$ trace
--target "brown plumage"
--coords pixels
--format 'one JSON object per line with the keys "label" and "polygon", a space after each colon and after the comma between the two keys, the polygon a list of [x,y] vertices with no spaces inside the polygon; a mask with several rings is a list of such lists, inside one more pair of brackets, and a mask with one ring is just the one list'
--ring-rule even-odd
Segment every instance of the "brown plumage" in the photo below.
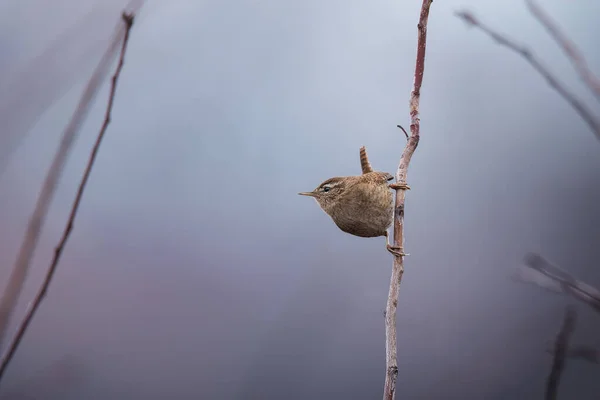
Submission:
{"label": "brown plumage", "polygon": [[[334,177],[323,182],[311,192],[303,192],[298,194],[315,198],[321,209],[327,213],[342,231],[360,237],[374,237],[385,236],[387,249],[395,255],[404,255],[401,250],[389,246],[387,230],[393,222],[393,212],[394,206],[392,193],[387,183],[394,179],[390,173],[373,171],[368,159],[364,146],[360,150],[360,161],[363,174],[356,176]],[[408,188],[404,186],[399,188]]]}

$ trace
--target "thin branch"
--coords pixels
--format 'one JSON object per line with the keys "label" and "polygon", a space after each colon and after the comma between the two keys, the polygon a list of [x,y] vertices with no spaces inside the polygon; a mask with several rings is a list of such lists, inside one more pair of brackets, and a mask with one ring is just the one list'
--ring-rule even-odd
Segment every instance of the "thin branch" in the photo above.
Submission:
{"label": "thin branch", "polygon": [[398,123],[397,127],[403,131],[407,139],[409,139],[409,136],[405,129],[400,125]]}
{"label": "thin branch", "polygon": [[[536,284],[541,287],[550,288],[549,282],[554,282],[553,291],[556,291],[568,294],[592,307],[595,311],[600,312],[600,290],[577,279],[567,272],[557,266],[550,263],[547,259],[536,253],[528,253],[524,259],[524,263],[531,271],[535,271],[538,275],[529,276],[526,281]],[[520,277],[525,276],[521,272]]]}
{"label": "thin branch", "polygon": [[600,352],[595,348],[591,346],[585,345],[575,345],[568,348],[567,356],[568,358],[579,359],[595,364],[600,364]]}
{"label": "thin branch", "polygon": [[92,75],[68,124],[63,133],[59,147],[49,168],[36,204],[28,225],[24,238],[6,288],[0,300],[0,347],[3,342],[14,309],[29,270],[30,265],[39,237],[42,228],[57,185],[74,142],[90,107],[97,94],[101,84],[105,79],[109,72],[110,67],[117,56],[123,33],[122,24],[119,24],[110,44]]}
{"label": "thin branch", "polygon": [[[430,7],[433,0],[423,0],[418,25],[418,35],[416,61],[414,77],[414,83],[409,102],[410,128],[411,134],[402,153],[396,175],[397,184],[406,185],[407,172],[412,156],[418,145],[420,137],[420,127],[419,108],[420,94],[425,65],[427,26]],[[386,375],[383,400],[393,400],[395,396],[398,374],[397,351],[396,315],[399,293],[399,289],[404,270],[403,256],[394,256],[393,267],[385,314],[386,350]],[[401,253],[404,246],[404,222],[405,190],[396,189],[394,216],[394,246]]]}
{"label": "thin branch", "polygon": [[532,14],[543,26],[562,49],[570,61],[577,72],[580,78],[584,83],[593,93],[598,101],[600,101],[600,81],[593,73],[590,69],[585,58],[574,43],[563,33],[559,27],[545,11],[533,0],[525,0],[529,10]]}
{"label": "thin branch", "polygon": [[39,307],[46,294],[67,241],[73,228],[74,221],[78,211],[84,191],[92,169],[99,149],[104,136],[111,119],[111,113],[114,101],[117,83],[124,63],[124,59],[130,32],[135,15],[123,13],[122,18],[124,22],[125,28],[124,36],[122,42],[119,61],[111,81],[110,93],[103,123],[92,150],[69,215],[68,220],[59,243],[55,249],[54,256],[48,269],[45,278],[19,327],[15,336],[2,357],[0,364],[0,381],[2,378],[9,363],[16,351],[24,335],[26,330]]}
{"label": "thin branch", "polygon": [[512,50],[520,55],[546,80],[548,84],[558,92],[572,107],[588,125],[599,140],[600,138],[600,122],[588,108],[584,104],[565,88],[565,86],[555,78],[549,70],[535,57],[531,51],[509,39],[504,35],[495,31],[483,24],[472,14],[466,11],[461,11],[454,14],[470,26],[475,26],[484,32],[499,44],[504,46]]}
{"label": "thin branch", "polygon": [[565,367],[567,355],[569,347],[569,340],[575,329],[577,314],[574,308],[568,305],[566,308],[562,327],[556,338],[554,346],[554,355],[552,367],[549,375],[547,379],[547,383],[545,397],[546,400],[555,400],[557,397],[561,375]]}
{"label": "thin branch", "polygon": [[[579,345],[570,345],[565,354],[566,357],[569,358],[583,360],[593,364],[600,364],[600,351],[594,347],[587,345]],[[555,349],[555,343],[553,342],[548,343],[547,352],[554,355]]]}

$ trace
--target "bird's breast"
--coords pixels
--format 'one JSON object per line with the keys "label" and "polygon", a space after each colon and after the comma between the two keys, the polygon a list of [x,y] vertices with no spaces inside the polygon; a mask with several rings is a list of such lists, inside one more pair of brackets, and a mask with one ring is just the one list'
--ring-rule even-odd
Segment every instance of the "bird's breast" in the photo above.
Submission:
{"label": "bird's breast", "polygon": [[372,237],[383,236],[391,224],[393,219],[393,195],[386,185],[361,184],[355,186],[342,197],[330,215],[338,227],[345,232],[362,237]]}

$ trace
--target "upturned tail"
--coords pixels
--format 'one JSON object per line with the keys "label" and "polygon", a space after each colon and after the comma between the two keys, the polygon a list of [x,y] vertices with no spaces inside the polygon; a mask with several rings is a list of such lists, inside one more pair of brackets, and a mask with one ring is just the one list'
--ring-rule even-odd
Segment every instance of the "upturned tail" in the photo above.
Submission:
{"label": "upturned tail", "polygon": [[368,159],[366,149],[363,145],[360,149],[360,160],[362,172],[364,174],[371,172],[373,172],[373,169]]}

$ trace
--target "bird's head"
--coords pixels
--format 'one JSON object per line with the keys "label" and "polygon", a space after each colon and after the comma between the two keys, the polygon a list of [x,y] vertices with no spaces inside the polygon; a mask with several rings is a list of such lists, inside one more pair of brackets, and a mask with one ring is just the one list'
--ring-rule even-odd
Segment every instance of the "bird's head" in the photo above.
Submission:
{"label": "bird's head", "polygon": [[346,191],[350,183],[351,177],[334,177],[323,182],[311,192],[300,192],[299,195],[313,197],[324,211],[329,214],[332,209],[338,202],[343,193]]}

